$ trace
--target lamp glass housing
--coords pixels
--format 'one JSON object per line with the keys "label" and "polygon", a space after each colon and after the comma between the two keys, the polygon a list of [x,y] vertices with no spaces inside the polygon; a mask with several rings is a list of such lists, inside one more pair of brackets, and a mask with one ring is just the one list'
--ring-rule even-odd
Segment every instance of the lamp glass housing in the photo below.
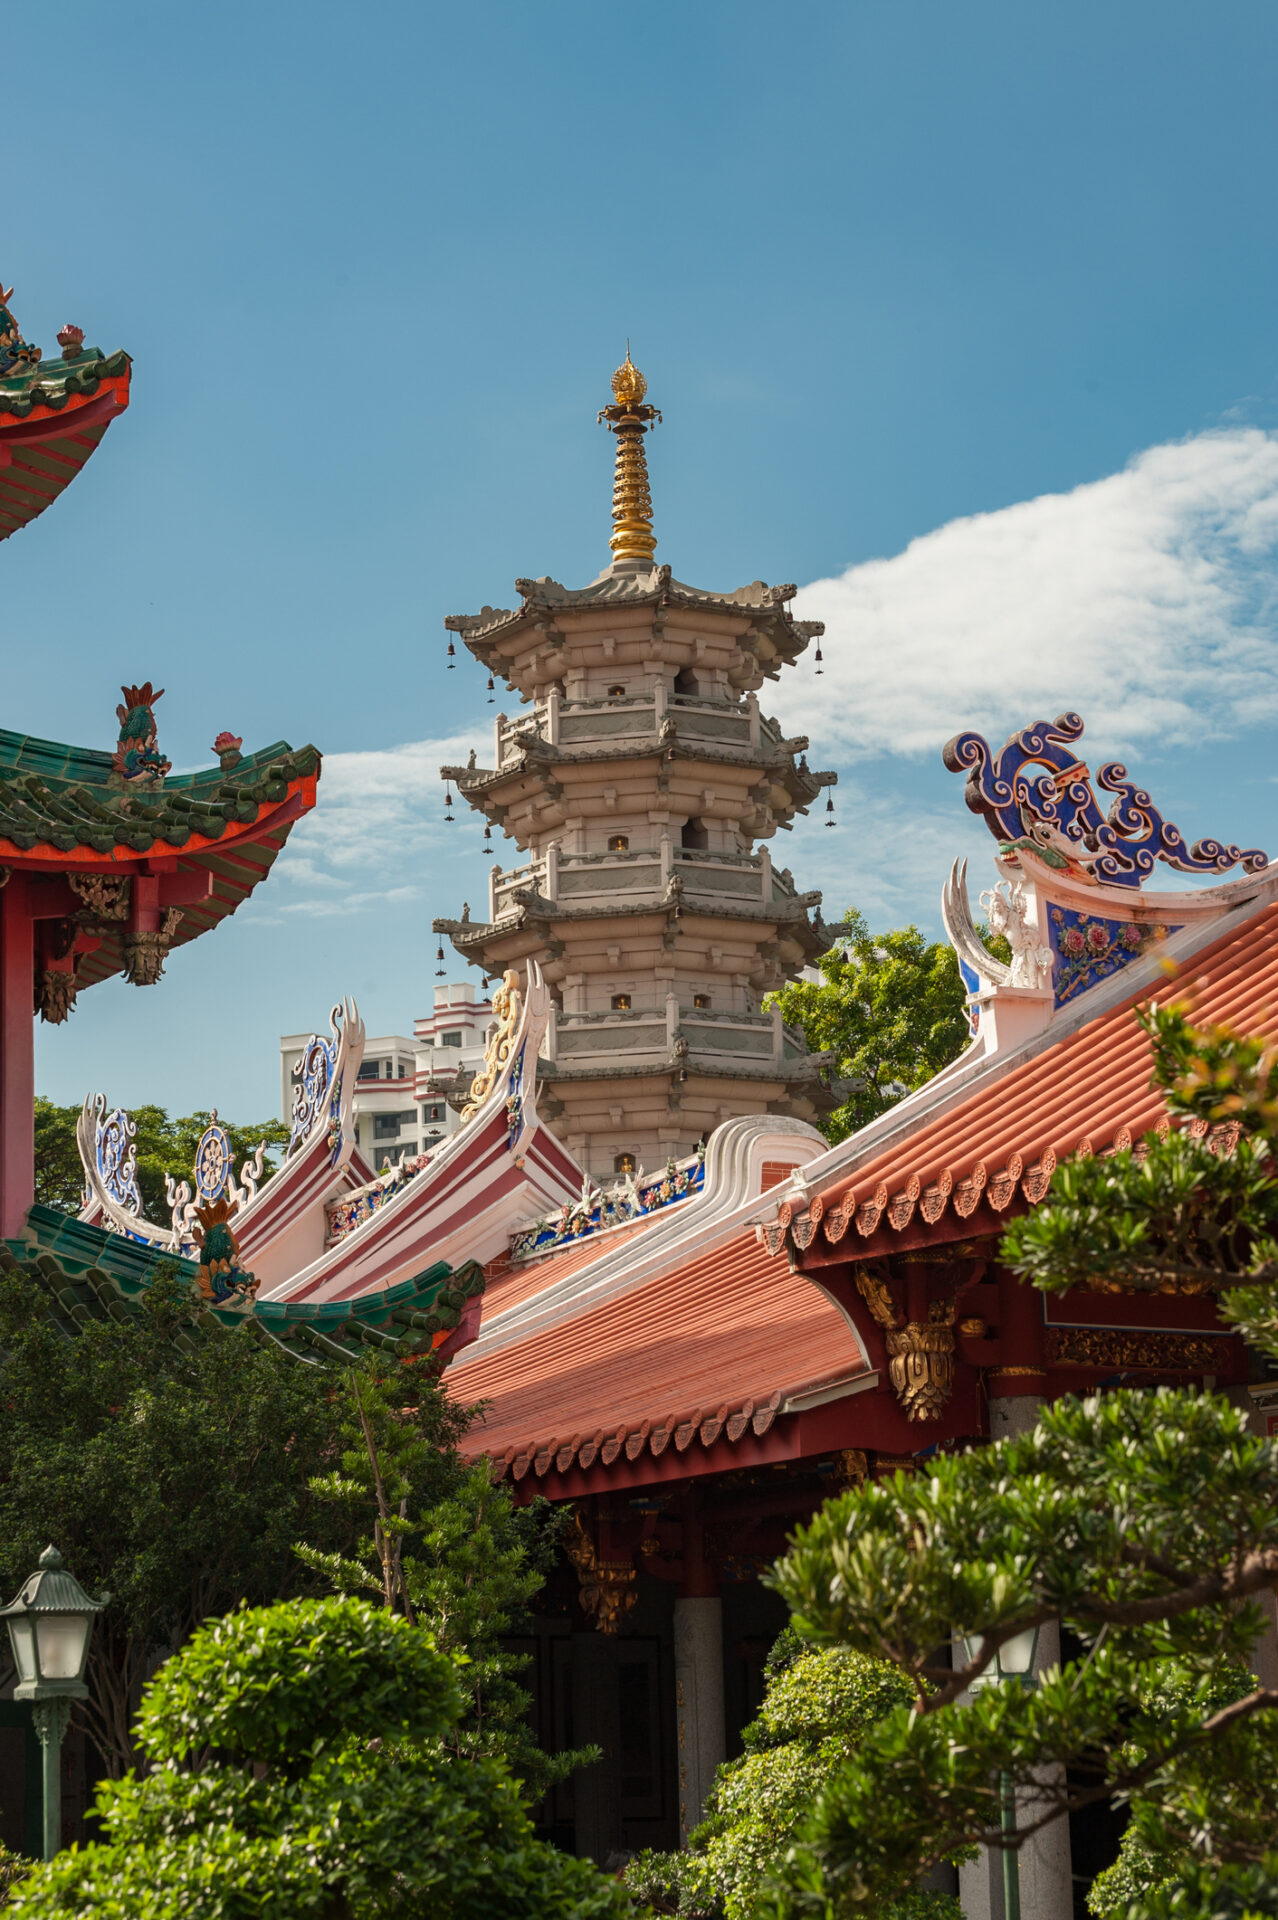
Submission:
{"label": "lamp glass housing", "polygon": [[78,1681],[86,1661],[93,1616],[87,1613],[47,1613],[34,1616],[41,1679],[48,1680]]}
{"label": "lamp glass housing", "polygon": [[20,1682],[34,1682],[38,1677],[33,1619],[31,1615],[12,1617],[7,1621],[12,1651]]}
{"label": "lamp glass housing", "polygon": [[[1014,1679],[1023,1682],[1033,1673],[1039,1628],[1035,1626],[1023,1630],[1002,1644],[989,1666],[969,1684],[969,1691],[975,1692],[988,1685]],[[985,1636],[981,1634],[955,1636],[965,1666],[977,1658]]]}

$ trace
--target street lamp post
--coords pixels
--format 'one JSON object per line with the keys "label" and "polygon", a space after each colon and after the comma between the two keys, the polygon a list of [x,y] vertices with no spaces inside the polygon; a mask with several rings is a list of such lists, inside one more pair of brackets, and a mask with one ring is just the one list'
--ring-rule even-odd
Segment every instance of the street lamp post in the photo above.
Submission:
{"label": "street lamp post", "polygon": [[34,1725],[42,1748],[43,1802],[43,1857],[50,1861],[59,1850],[61,1834],[61,1749],[73,1702],[88,1696],[83,1680],[94,1617],[109,1601],[109,1595],[95,1602],[65,1568],[62,1557],[51,1544],[40,1557],[39,1570],[27,1579],[15,1600],[0,1613],[7,1622],[13,1658],[19,1675],[13,1698],[32,1701]]}
{"label": "street lamp post", "polygon": [[[985,1685],[1014,1681],[1027,1689],[1031,1685],[1039,1630],[1037,1626],[1019,1632],[1002,1644],[996,1652],[992,1666],[970,1683],[969,1692],[976,1693]],[[1002,1856],[1004,1902],[1004,1920],[1021,1920],[1020,1897],[1019,1856],[1015,1842],[1017,1834],[1015,1792],[1009,1775],[1004,1771],[1000,1775],[1000,1799],[1001,1829],[1004,1841]],[[984,1636],[961,1636],[966,1664],[977,1657]]]}

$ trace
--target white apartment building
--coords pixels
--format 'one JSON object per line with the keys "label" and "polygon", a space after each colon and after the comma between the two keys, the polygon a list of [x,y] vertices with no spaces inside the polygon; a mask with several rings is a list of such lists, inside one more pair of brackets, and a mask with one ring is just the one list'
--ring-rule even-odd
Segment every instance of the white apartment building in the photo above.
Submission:
{"label": "white apartment building", "polygon": [[[368,1036],[353,1103],[358,1147],[368,1162],[378,1170],[425,1151],[458,1126],[464,1097],[483,1059],[492,1003],[469,982],[436,985],[434,1012],[415,1021],[413,1040],[401,1035]],[[309,1034],[281,1036],[281,1114],[290,1121],[295,1087],[294,1070],[302,1058]]]}

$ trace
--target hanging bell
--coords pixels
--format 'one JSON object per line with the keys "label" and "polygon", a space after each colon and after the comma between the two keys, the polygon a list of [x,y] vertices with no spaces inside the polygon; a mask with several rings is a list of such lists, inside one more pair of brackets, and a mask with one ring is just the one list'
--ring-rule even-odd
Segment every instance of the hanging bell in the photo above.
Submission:
{"label": "hanging bell", "polygon": [[455,649],[454,644],[450,638],[447,645],[447,663],[448,670],[453,670],[455,666]]}
{"label": "hanging bell", "polygon": [[491,826],[486,824],[484,830],[484,857],[494,857],[494,851],[491,845]]}
{"label": "hanging bell", "polygon": [[445,971],[443,966],[444,956],[444,951],[441,943],[437,948],[437,953],[436,955],[437,963],[436,978],[445,978]]}
{"label": "hanging bell", "polygon": [[487,704],[494,704],[494,678],[489,674],[487,681]]}
{"label": "hanging bell", "polygon": [[445,803],[445,822],[451,822],[454,817],[451,811],[453,804],[453,798],[451,794],[451,788],[446,790]]}
{"label": "hanging bell", "polygon": [[821,648],[818,642],[815,653],[816,673],[819,675],[823,673],[823,656]]}
{"label": "hanging bell", "polygon": [[824,824],[828,827],[833,827],[837,824],[834,815],[834,804],[832,794],[827,797],[826,810],[827,817]]}

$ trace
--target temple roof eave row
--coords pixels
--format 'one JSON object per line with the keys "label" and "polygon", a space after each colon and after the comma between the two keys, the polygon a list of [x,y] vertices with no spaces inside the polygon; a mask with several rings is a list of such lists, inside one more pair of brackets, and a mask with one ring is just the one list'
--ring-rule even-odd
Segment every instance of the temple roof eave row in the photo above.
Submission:
{"label": "temple roof eave row", "polygon": [[[779,664],[792,663],[825,628],[822,622],[794,620],[786,604],[796,591],[795,586],[770,587],[759,581],[728,594],[708,593],[671,580],[668,567],[641,574],[625,572],[607,575],[586,589],[568,590],[555,581],[517,581],[517,588],[526,595],[520,609],[483,608],[478,614],[447,616],[444,627],[459,634],[476,657],[493,670],[504,670],[508,658],[496,643],[515,637],[529,624],[544,638],[548,621],[565,614],[641,612],[665,608],[727,618],[737,625],[745,614],[752,628],[768,639]],[[775,678],[775,666],[760,660],[764,672]]]}

